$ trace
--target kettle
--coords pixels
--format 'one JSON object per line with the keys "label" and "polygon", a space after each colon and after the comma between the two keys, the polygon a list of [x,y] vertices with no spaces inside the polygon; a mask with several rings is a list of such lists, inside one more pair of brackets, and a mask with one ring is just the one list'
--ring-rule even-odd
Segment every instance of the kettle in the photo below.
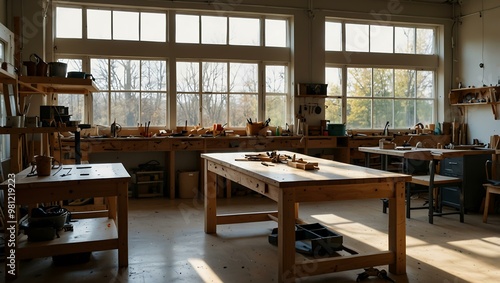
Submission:
{"label": "kettle", "polygon": [[111,125],[111,135],[114,139],[115,138],[119,135],[118,134],[122,129],[121,124],[120,126],[117,122],[116,124],[116,118],[113,123]]}

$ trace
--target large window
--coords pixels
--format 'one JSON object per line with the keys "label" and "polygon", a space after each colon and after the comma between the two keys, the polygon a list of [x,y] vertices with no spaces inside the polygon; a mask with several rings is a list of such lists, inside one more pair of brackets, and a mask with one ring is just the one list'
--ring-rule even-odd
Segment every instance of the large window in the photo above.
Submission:
{"label": "large window", "polygon": [[[435,122],[436,103],[435,66],[431,64],[426,68],[412,66],[416,61],[435,56],[435,28],[429,27],[387,25],[353,22],[332,21],[325,21],[325,49],[327,53],[344,52],[343,58],[350,58],[342,62],[339,56],[330,56],[325,71],[325,81],[328,85],[328,94],[325,100],[326,104],[326,119],[336,123],[345,122],[349,128],[358,129],[381,129],[388,120],[391,128],[403,129],[412,127],[417,123],[429,124]],[[351,57],[359,53],[364,53],[363,56]],[[355,64],[350,61],[353,57],[356,61]],[[371,62],[385,62],[375,65]],[[382,57],[381,53],[389,54]]]}
{"label": "large window", "polygon": [[331,121],[329,122],[337,124],[342,123],[342,68],[332,67],[327,67],[325,71],[325,81],[328,86],[327,92],[327,96],[325,99],[325,119]]}
{"label": "large window", "polygon": [[230,126],[243,126],[247,117],[257,117],[258,111],[258,65],[254,63],[218,62],[177,62],[177,125],[184,125],[187,120],[188,125],[196,125],[209,126],[214,123],[227,124]]}
{"label": "large window", "polygon": [[[263,21],[259,18],[218,16],[206,15],[198,15],[176,14],[176,37],[175,41],[178,43],[184,43],[226,45],[266,46],[273,47],[287,47],[287,21],[282,19],[266,19]],[[261,29],[262,21],[265,25],[264,34],[265,42],[261,43]]]}
{"label": "large window", "polygon": [[83,38],[83,19],[82,14],[86,11],[86,26],[87,32],[86,36],[88,39],[109,40],[149,41],[156,42],[166,42],[166,13],[139,12],[104,9],[88,9],[76,8],[56,7],[56,38],[75,38],[79,39]]}
{"label": "large window", "polygon": [[418,122],[425,124],[433,123],[434,119],[434,72],[402,69],[358,68],[347,68],[347,119],[349,127],[354,128],[368,129],[373,128],[383,128],[387,121],[395,128],[409,128],[413,126]]}
{"label": "large window", "polygon": [[[59,93],[58,96],[58,105],[68,106],[69,114],[71,114],[71,120],[78,120],[84,123],[87,121],[86,113],[85,109],[86,109],[85,95],[81,94],[69,94]],[[62,62],[67,64],[67,71],[70,72],[75,71],[79,72],[82,71],[82,59],[58,59],[58,62]]]}
{"label": "large window", "polygon": [[166,67],[166,61],[152,60],[108,59],[94,58],[90,60],[91,64],[91,70],[96,79],[96,84],[101,92],[93,93],[93,122],[96,124],[107,125],[116,120],[116,122],[122,126],[135,126],[148,123],[155,126],[166,124],[166,116],[167,94],[166,78],[167,74]]}
{"label": "large window", "polygon": [[[366,52],[377,53],[390,53],[413,54],[434,54],[435,38],[435,29],[422,27],[408,27],[384,25],[377,25],[353,23],[344,23],[333,21],[327,21],[325,24],[325,51],[332,51]],[[342,26],[345,30],[345,48],[342,47]]]}
{"label": "large window", "polygon": [[[54,44],[57,48],[55,56],[71,63],[68,57],[81,59],[78,71],[91,73],[99,90],[89,96],[60,94],[58,103],[69,105],[74,118],[88,121],[93,124],[110,125],[114,120],[122,126],[136,126],[151,121],[151,125],[171,127],[193,125],[211,126],[215,123],[226,124],[233,127],[244,127],[248,118],[263,120],[271,118],[271,125],[284,125],[292,119],[292,102],[289,88],[290,37],[289,18],[285,16],[245,13],[234,11],[204,11],[168,9],[157,7],[139,8],[80,4],[80,6],[67,4],[56,5],[54,17],[55,21]],[[166,79],[174,79],[168,87]]]}
{"label": "large window", "polygon": [[[271,118],[273,125],[284,125],[286,121],[287,94],[288,90],[286,85],[287,79],[287,68],[283,65],[265,65],[265,99],[259,93],[259,63],[227,62],[177,62],[177,125],[196,125],[209,126],[215,123],[227,124],[233,127],[244,127],[248,118],[254,119],[261,117]],[[259,106],[265,103],[265,113],[259,113]]]}

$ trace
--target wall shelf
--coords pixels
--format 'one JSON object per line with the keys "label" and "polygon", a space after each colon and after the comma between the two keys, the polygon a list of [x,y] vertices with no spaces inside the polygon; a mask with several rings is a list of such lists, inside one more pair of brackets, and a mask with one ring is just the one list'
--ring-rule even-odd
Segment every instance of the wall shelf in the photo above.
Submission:
{"label": "wall shelf", "polygon": [[20,88],[19,93],[42,93],[46,94],[53,93],[84,94],[87,94],[91,92],[97,92],[98,89],[94,82],[90,79],[71,78],[51,77],[27,76],[20,76],[19,79]]}
{"label": "wall shelf", "polygon": [[449,94],[450,105],[459,107],[460,115],[464,115],[465,107],[484,105],[490,105],[492,110],[493,115],[495,120],[500,120],[499,113],[497,107],[500,103],[500,86],[488,86],[490,87],[470,88],[452,89]]}

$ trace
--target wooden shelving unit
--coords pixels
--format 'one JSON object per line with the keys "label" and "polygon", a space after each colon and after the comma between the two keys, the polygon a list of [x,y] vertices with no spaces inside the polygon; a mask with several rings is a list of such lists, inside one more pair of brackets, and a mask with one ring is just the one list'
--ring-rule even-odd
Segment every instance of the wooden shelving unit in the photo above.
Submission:
{"label": "wooden shelving unit", "polygon": [[449,94],[450,105],[459,107],[461,115],[464,115],[465,107],[484,105],[490,105],[492,110],[493,115],[495,120],[499,120],[500,118],[498,107],[500,103],[500,86],[488,86],[490,87],[470,88],[452,89]]}
{"label": "wooden shelving unit", "polygon": [[132,192],[132,197],[163,197],[164,177],[164,171],[136,171],[132,176],[132,185],[133,183]]}
{"label": "wooden shelving unit", "polygon": [[[7,116],[15,116],[21,114],[21,109],[24,109],[24,96],[32,94],[39,94],[44,95],[57,93],[80,94],[87,94],[98,91],[98,89],[92,79],[67,78],[53,77],[25,76],[19,76],[9,73],[0,68],[0,84],[3,84],[3,93],[9,94],[4,96],[5,103],[7,110]],[[0,134],[10,134],[11,164],[11,172],[18,172],[23,169],[22,154],[23,147],[22,140],[23,135],[39,133],[49,134],[62,131],[76,131],[77,127],[68,127],[64,128],[0,128]],[[13,96],[15,105],[11,105],[11,96]],[[12,85],[13,93],[10,92],[9,84]],[[49,138],[50,144],[53,144],[53,138]],[[75,141],[75,147],[79,152],[79,144],[77,146]],[[47,153],[49,155],[50,149]]]}
{"label": "wooden shelving unit", "polygon": [[[22,151],[23,153],[23,137],[27,134],[48,134],[48,143],[49,145],[54,143],[54,138],[52,133],[58,132],[77,131],[77,127],[50,127],[16,128],[12,128],[0,127],[0,134],[6,134],[10,135],[10,172],[17,173],[23,169]],[[47,154],[50,154],[50,147],[47,151]],[[76,146],[76,139],[75,141],[75,148]]]}
{"label": "wooden shelving unit", "polygon": [[56,93],[79,94],[87,94],[91,92],[95,92],[99,90],[91,79],[70,78],[52,77],[24,76],[19,77],[19,82],[20,86],[19,91],[21,93],[40,93],[45,94]]}

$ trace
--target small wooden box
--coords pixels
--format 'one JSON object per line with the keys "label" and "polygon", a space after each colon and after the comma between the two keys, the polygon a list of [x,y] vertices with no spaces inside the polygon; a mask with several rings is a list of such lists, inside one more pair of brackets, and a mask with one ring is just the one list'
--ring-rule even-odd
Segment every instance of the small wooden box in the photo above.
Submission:
{"label": "small wooden box", "polygon": [[388,141],[384,140],[380,140],[379,143],[379,148],[382,149],[395,149],[396,145],[395,143]]}

